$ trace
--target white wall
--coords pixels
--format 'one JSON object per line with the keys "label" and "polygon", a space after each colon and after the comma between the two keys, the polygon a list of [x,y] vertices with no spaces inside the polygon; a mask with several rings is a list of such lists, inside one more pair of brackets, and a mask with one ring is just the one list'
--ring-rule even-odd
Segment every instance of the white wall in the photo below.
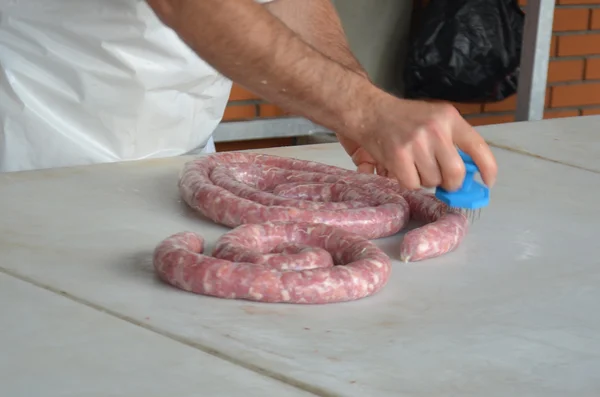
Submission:
{"label": "white wall", "polygon": [[393,81],[401,72],[402,63],[398,64],[398,56],[401,60],[406,50],[412,6],[412,0],[332,0],[340,16],[352,50],[376,84],[391,91],[393,85]]}

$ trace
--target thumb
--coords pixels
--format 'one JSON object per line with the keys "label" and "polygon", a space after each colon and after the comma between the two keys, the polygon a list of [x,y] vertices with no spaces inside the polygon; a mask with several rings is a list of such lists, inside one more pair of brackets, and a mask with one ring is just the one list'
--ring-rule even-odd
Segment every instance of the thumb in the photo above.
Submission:
{"label": "thumb", "polygon": [[352,140],[346,138],[342,136],[336,134],[340,143],[344,148],[347,153],[351,158],[353,162],[357,167],[357,171],[360,173],[367,173],[372,174],[375,172],[376,166],[375,162],[371,156],[358,144]]}
{"label": "thumb", "polygon": [[350,157],[352,157],[360,147],[360,145],[355,142],[354,141],[347,138],[336,133],[337,138],[340,143]]}
{"label": "thumb", "polygon": [[357,166],[357,171],[360,173],[364,173],[373,174],[375,170],[375,165],[367,162],[364,163],[356,164]]}

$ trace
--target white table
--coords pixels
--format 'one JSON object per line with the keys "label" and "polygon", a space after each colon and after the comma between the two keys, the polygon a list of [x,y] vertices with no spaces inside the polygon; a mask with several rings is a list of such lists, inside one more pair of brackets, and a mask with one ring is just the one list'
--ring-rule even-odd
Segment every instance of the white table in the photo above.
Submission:
{"label": "white table", "polygon": [[[181,203],[175,183],[185,158],[169,159],[5,175],[0,175],[0,226],[1,316],[11,325],[0,327],[1,362],[0,396],[34,396],[32,385],[52,396],[69,396],[68,380],[79,381],[73,395],[156,395],[235,396],[254,387],[255,395],[303,395],[301,389],[319,396],[529,396],[597,396],[600,389],[600,318],[597,314],[600,297],[600,266],[595,243],[600,214],[596,198],[600,193],[600,174],[502,149],[494,149],[502,170],[491,203],[457,252],[416,264],[395,263],[392,278],[384,290],[376,296],[352,303],[321,306],[274,305],[214,299],[182,292],[155,280],[150,261],[152,248],[169,234],[187,229],[203,233],[210,245],[227,229],[201,220]],[[336,144],[266,150],[262,151],[350,167],[349,161]],[[395,259],[400,235],[377,241]],[[20,375],[28,367],[39,375],[29,383]],[[527,129],[527,124],[507,125],[506,130]],[[43,356],[43,361],[29,360],[30,354]]]}
{"label": "white table", "polygon": [[595,172],[600,172],[600,115],[554,119],[531,122],[523,122],[507,124],[500,124],[477,128],[488,143],[494,146],[530,155]]}
{"label": "white table", "polygon": [[8,397],[84,397],[131,396],[150,397],[176,396],[195,397],[201,395],[211,396],[262,397],[275,393],[282,396],[307,397],[311,395],[270,378],[232,364],[159,334],[85,306],[72,299],[67,298],[4,274],[0,274],[0,312],[2,319],[0,326],[0,395]]}

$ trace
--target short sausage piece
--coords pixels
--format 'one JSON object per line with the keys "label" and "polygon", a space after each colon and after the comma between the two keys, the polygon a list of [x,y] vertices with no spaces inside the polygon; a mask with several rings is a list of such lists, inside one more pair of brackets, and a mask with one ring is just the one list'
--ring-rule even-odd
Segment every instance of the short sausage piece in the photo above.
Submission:
{"label": "short sausage piece", "polygon": [[415,262],[436,257],[452,251],[458,247],[467,232],[468,222],[466,216],[459,211],[449,209],[446,204],[440,201],[432,194],[420,192],[404,192],[403,197],[409,202],[411,217],[416,220],[425,223],[425,225],[410,231],[405,234],[400,247],[400,260],[404,262]]}

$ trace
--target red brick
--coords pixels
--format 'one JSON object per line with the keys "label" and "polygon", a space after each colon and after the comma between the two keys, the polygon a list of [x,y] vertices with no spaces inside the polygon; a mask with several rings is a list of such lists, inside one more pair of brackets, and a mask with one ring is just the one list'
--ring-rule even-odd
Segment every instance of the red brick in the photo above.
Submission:
{"label": "red brick", "polygon": [[600,105],[600,83],[584,83],[580,84],[566,85],[552,87],[551,107],[567,107],[585,105]]}
{"label": "red brick", "polygon": [[236,84],[233,84],[231,92],[229,99],[230,101],[251,100],[261,99],[260,98],[251,92],[240,86]]}
{"label": "red brick", "polygon": [[272,118],[285,116],[289,116],[290,114],[277,106],[272,104],[261,104],[259,107],[259,117],[266,118]]}
{"label": "red brick", "polygon": [[475,126],[479,126],[512,122],[514,121],[514,115],[509,114],[507,115],[495,115],[483,116],[468,118],[467,121],[470,125]]}
{"label": "red brick", "polygon": [[600,0],[558,0],[557,3],[558,4],[563,5],[586,4],[600,4]]}
{"label": "red brick", "polygon": [[580,115],[580,114],[579,110],[575,109],[572,109],[568,110],[553,110],[544,112],[544,118],[547,119],[559,118],[572,117],[576,117]]}
{"label": "red brick", "polygon": [[240,141],[220,142],[216,142],[215,144],[217,152],[235,151],[244,150],[254,150],[268,148],[290,146],[294,146],[295,144],[294,138],[275,138],[271,139],[266,139],[250,140]]}
{"label": "red brick", "polygon": [[559,60],[555,61],[550,61],[548,71],[548,83],[557,82],[572,81],[581,80],[583,77],[584,60]]}
{"label": "red brick", "polygon": [[600,30],[600,9],[594,9],[593,11],[592,9],[592,14],[590,22],[590,29],[595,30]]}
{"label": "red brick", "polygon": [[223,117],[223,121],[242,120],[252,119],[256,117],[257,113],[256,106],[254,105],[230,105],[226,107]]}
{"label": "red brick", "polygon": [[557,54],[559,56],[595,55],[596,54],[600,54],[600,34],[578,34],[576,35],[567,35],[558,37]]}
{"label": "red brick", "polygon": [[[501,101],[497,102],[488,103],[484,104],[483,111],[484,113],[493,112],[497,112],[512,111],[516,109],[517,97],[516,94]],[[546,88],[545,106],[549,106],[550,102],[550,94],[551,92],[549,88]]]}
{"label": "red brick", "polygon": [[556,9],[554,13],[553,26],[553,31],[569,31],[586,30],[588,27],[590,10],[586,8],[568,8],[564,9]]}
{"label": "red brick", "polygon": [[460,103],[452,103],[453,106],[463,115],[474,114],[481,113],[482,109],[482,104]]}
{"label": "red brick", "polygon": [[600,79],[600,58],[588,58],[586,61],[585,75],[585,79],[590,80],[596,79]]}
{"label": "red brick", "polygon": [[585,108],[587,109],[582,109],[582,116],[593,115],[600,115],[600,108]]}
{"label": "red brick", "polygon": [[493,112],[510,111],[516,109],[516,103],[517,95],[514,95],[501,101],[497,102],[488,103],[484,104],[483,112],[487,113],[488,112]]}
{"label": "red brick", "polygon": [[552,36],[550,46],[550,56],[552,57],[556,56],[557,52],[557,42],[558,44],[557,36]]}

